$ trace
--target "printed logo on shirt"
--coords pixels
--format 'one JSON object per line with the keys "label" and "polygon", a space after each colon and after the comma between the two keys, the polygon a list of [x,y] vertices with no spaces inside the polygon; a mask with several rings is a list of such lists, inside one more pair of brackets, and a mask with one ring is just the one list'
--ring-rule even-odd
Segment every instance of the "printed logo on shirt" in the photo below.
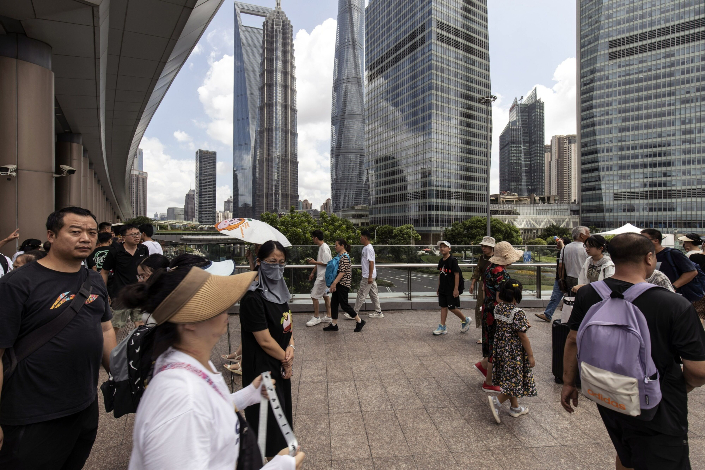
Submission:
{"label": "printed logo on shirt", "polygon": [[[70,292],[65,292],[59,296],[50,309],[56,309],[62,305],[66,302],[74,299],[76,294],[70,294]],[[88,298],[84,304],[90,304],[98,298],[98,294],[91,294]]]}
{"label": "printed logo on shirt", "polygon": [[107,256],[108,252],[108,250],[107,250],[96,253],[93,259],[93,260],[97,267],[101,268]]}
{"label": "printed logo on shirt", "polygon": [[292,324],[291,320],[292,314],[290,310],[288,312],[284,312],[283,314],[280,322],[283,326],[283,332],[285,333],[289,333],[291,332]]}

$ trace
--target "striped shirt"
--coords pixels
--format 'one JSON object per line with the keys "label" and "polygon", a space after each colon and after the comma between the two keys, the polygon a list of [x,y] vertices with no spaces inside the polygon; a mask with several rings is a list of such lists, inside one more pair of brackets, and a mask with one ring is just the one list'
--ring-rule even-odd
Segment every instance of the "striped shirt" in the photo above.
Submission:
{"label": "striped shirt", "polygon": [[351,272],[352,272],[350,259],[347,253],[340,256],[339,266],[338,273],[344,273],[339,283],[341,285],[350,288],[351,286]]}

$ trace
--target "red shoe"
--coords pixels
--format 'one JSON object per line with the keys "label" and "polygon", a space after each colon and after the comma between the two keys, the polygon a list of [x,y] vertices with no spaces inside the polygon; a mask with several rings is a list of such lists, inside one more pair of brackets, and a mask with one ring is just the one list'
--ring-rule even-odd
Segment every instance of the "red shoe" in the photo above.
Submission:
{"label": "red shoe", "polygon": [[483,382],[482,387],[485,392],[492,393],[501,393],[500,387],[498,386],[490,386]]}
{"label": "red shoe", "polygon": [[482,365],[481,361],[474,365],[475,369],[479,372],[485,377],[487,376],[487,371],[486,369],[482,367]]}

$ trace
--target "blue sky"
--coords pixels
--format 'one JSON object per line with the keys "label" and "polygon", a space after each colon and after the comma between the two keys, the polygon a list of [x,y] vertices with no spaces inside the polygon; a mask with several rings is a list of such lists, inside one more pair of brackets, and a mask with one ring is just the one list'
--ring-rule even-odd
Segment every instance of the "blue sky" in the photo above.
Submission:
{"label": "blue sky", "polygon": [[[145,170],[149,172],[148,213],[165,212],[168,206],[183,206],[185,193],[194,185],[195,151],[199,148],[217,151],[218,156],[217,209],[223,210],[223,202],[232,192],[232,135],[233,35],[234,9],[232,1],[226,0],[175,80],[152,120],[141,143],[145,153]],[[494,191],[498,188],[498,135],[507,123],[509,107],[514,97],[524,96],[536,86],[545,106],[547,141],[552,135],[575,133],[575,2],[564,0],[488,0],[492,89],[499,98],[493,109],[494,128],[492,182]],[[299,194],[318,207],[330,196],[329,162],[331,89],[337,8],[336,1],[282,0],[282,7],[292,22],[295,34],[299,146]],[[246,24],[261,25],[261,18],[244,18]],[[263,0],[256,3],[274,8],[276,0]]]}

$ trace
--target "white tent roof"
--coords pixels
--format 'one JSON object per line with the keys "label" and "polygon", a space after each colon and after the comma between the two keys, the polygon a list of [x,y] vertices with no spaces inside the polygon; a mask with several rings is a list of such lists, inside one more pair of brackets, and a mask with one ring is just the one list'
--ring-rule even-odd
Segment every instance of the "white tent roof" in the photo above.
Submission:
{"label": "white tent roof", "polygon": [[642,229],[639,228],[629,223],[628,223],[623,226],[613,230],[605,232],[600,232],[599,235],[617,235],[625,233],[641,233]]}

